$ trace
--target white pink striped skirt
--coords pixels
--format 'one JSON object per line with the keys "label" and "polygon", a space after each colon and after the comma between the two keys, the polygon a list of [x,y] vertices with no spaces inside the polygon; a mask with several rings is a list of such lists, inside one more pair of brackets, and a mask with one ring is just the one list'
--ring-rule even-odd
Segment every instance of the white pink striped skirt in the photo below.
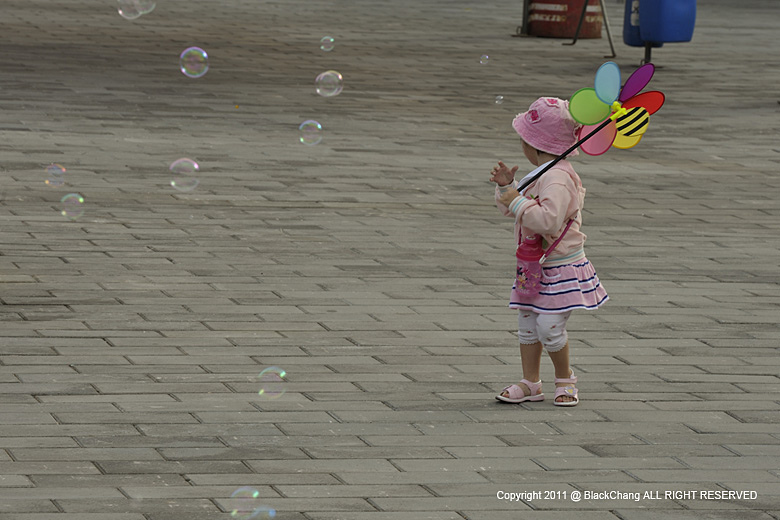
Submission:
{"label": "white pink striped skirt", "polygon": [[540,293],[530,295],[521,293],[513,286],[510,299],[509,308],[529,310],[542,314],[558,314],[577,309],[595,310],[605,303],[609,298],[607,292],[601,284],[593,266],[587,259],[556,267],[543,268]]}

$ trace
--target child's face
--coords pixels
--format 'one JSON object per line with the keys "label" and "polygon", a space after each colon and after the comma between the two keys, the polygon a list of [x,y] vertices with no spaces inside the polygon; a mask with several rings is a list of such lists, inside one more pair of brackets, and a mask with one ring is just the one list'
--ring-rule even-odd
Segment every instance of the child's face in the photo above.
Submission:
{"label": "child's face", "polygon": [[522,142],[523,151],[526,157],[532,164],[537,165],[538,154],[535,148],[531,146],[523,140]]}

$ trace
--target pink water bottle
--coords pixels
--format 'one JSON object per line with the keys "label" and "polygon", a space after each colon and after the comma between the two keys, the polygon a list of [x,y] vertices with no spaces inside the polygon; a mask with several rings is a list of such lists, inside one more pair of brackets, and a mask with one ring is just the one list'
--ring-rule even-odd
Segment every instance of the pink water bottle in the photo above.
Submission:
{"label": "pink water bottle", "polygon": [[537,234],[523,236],[521,242],[516,251],[517,263],[517,271],[514,289],[525,295],[530,295],[538,293],[541,288],[542,268],[539,261],[545,253],[542,247],[542,236]]}

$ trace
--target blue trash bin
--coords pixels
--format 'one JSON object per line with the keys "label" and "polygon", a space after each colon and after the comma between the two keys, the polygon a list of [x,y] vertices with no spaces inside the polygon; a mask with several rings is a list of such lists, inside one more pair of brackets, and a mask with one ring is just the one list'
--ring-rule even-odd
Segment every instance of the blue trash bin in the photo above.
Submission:
{"label": "blue trash bin", "polygon": [[686,42],[691,41],[695,24],[696,12],[696,0],[641,0],[641,9],[639,19],[641,40],[653,42]]}
{"label": "blue trash bin", "polygon": [[623,35],[624,43],[630,46],[636,46],[643,47],[644,43],[640,35],[639,8],[639,0],[626,0],[625,5],[625,10],[623,30]]}
{"label": "blue trash bin", "polygon": [[696,0],[640,0],[626,0],[623,34],[624,43],[631,46],[645,47],[645,63],[650,61],[650,47],[661,47],[666,42],[682,42],[691,40],[695,23],[696,5]]}

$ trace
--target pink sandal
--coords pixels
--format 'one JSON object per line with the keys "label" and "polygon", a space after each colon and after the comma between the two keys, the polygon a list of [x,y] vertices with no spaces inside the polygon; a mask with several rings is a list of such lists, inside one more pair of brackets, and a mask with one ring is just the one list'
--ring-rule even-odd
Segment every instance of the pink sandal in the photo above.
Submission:
{"label": "pink sandal", "polygon": [[[554,406],[563,406],[568,407],[575,406],[579,403],[578,394],[578,389],[575,387],[568,386],[564,387],[556,387],[554,398]],[[577,384],[577,378],[571,369],[571,376],[568,378],[555,378],[554,382],[557,384],[562,383]],[[568,396],[573,398],[573,401],[565,401],[561,402],[557,401],[557,398],[562,396]]]}
{"label": "pink sandal", "polygon": [[[496,396],[497,400],[509,403],[516,404],[528,401],[544,401],[544,395],[541,391],[542,382],[540,381],[534,383],[522,378],[520,382],[526,385],[530,391],[530,395],[526,395],[522,387],[515,385],[511,385],[504,388],[500,394]],[[508,393],[508,397],[500,395],[505,391]]]}

